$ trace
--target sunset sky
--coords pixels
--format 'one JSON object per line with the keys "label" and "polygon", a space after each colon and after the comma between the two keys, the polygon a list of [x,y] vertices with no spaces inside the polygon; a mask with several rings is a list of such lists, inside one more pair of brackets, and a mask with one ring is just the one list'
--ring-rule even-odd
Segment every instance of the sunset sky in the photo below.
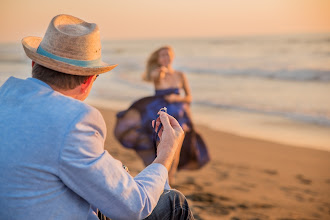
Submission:
{"label": "sunset sky", "polygon": [[330,32],[330,0],[201,0],[95,0],[91,1],[83,0],[58,0],[54,1],[36,0],[1,0],[0,15],[0,25],[1,29],[0,42],[16,42],[25,36],[43,36],[50,21],[55,15],[63,13],[73,15],[89,22],[97,23],[100,27],[102,39],[128,39],[182,37],[207,37],[249,35],[285,34],[300,33],[319,33]]}

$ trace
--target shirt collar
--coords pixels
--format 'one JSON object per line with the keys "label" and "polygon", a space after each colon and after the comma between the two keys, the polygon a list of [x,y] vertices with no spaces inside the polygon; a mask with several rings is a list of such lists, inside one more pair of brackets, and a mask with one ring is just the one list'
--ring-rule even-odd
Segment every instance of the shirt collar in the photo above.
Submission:
{"label": "shirt collar", "polygon": [[48,88],[53,90],[53,88],[46,83],[40,80],[35,78],[30,77],[26,79],[34,82],[42,86],[44,86]]}

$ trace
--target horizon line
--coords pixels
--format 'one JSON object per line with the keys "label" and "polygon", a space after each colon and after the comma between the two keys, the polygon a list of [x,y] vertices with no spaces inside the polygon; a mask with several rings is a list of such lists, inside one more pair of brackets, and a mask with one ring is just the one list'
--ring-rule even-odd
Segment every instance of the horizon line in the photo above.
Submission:
{"label": "horizon line", "polygon": [[[121,37],[123,38],[117,37],[102,37],[101,35],[101,41],[131,41],[138,40],[136,41],[151,40],[185,40],[189,39],[193,40],[196,39],[201,39],[232,38],[243,38],[264,37],[276,37],[274,36],[281,37],[298,36],[309,35],[313,36],[320,35],[329,35],[330,33],[330,29],[329,31],[309,32],[303,32],[272,33],[268,33],[246,34],[230,34],[203,36],[173,36],[163,37],[159,36],[149,37]],[[5,44],[20,43],[21,41],[22,40],[2,41],[0,38],[0,44]]]}

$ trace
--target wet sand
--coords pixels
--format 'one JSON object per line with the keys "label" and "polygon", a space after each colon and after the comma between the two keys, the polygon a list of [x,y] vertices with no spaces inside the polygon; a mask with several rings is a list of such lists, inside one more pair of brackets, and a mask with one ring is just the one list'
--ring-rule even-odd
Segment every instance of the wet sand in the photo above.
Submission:
{"label": "wet sand", "polygon": [[[196,219],[229,219],[233,220],[254,219],[276,219],[280,220],[299,219],[330,219],[330,152],[292,146],[238,136],[213,130],[200,124],[197,128],[209,147],[211,162],[201,169],[196,171],[181,171],[177,173],[176,183],[172,187],[178,189],[186,195],[193,210]],[[133,177],[144,168],[143,163],[133,150],[123,148],[113,136],[113,128],[115,124],[115,111],[99,108],[107,124],[108,132],[105,147],[113,156],[128,166]]]}

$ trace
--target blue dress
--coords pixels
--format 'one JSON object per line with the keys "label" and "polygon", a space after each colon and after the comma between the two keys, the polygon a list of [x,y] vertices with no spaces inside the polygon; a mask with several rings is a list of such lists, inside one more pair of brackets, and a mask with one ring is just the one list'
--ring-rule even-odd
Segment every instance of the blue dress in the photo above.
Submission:
{"label": "blue dress", "polygon": [[175,94],[179,94],[179,88],[169,88],[171,89],[157,90],[154,96],[145,97],[134,102],[127,110],[119,112],[117,115],[116,125],[114,131],[115,136],[117,139],[124,147],[136,150],[143,160],[145,165],[149,165],[154,159],[155,155],[153,139],[155,133],[152,127],[151,122],[157,118],[157,113],[161,108],[166,107],[167,109],[167,113],[171,115],[177,119],[181,126],[184,124],[189,128],[185,134],[185,138],[182,145],[178,169],[196,169],[200,168],[207,163],[210,159],[206,145],[201,136],[195,131],[189,112],[189,104],[181,102],[168,103],[165,99],[165,95]]}

